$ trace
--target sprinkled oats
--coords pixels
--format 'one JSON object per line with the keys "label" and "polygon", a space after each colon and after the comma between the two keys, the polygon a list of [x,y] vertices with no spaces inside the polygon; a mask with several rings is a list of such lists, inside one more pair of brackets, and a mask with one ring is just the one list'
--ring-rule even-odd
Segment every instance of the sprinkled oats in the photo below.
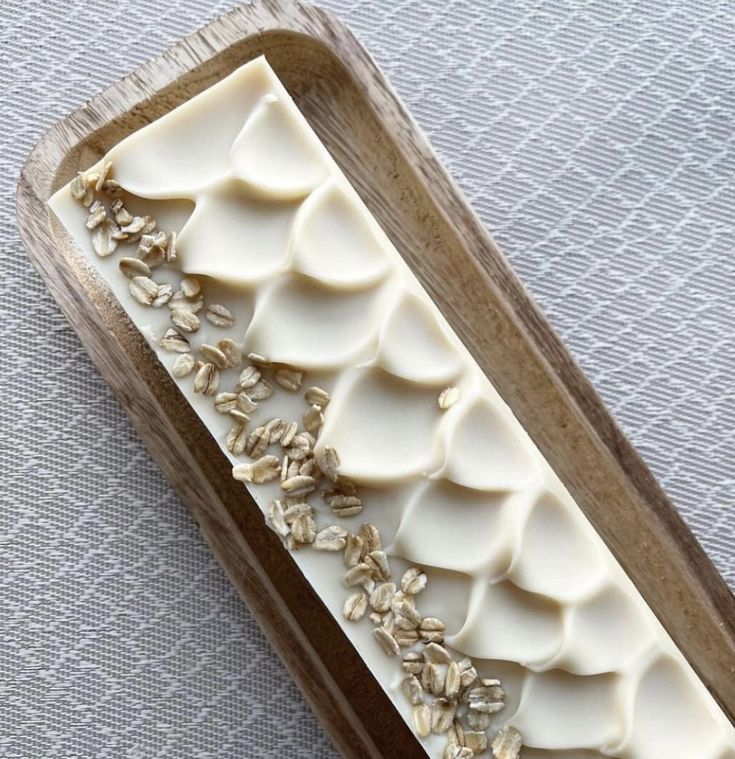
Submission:
{"label": "sprinkled oats", "polygon": [[267,522],[271,529],[282,538],[286,538],[290,533],[290,528],[285,520],[283,506],[280,500],[274,500],[269,507],[267,518]]}
{"label": "sprinkled oats", "polygon": [[236,343],[230,338],[225,338],[217,341],[217,346],[222,353],[226,356],[228,366],[235,368],[239,367],[242,363],[242,354],[240,349]]}
{"label": "sprinkled oats", "polygon": [[482,753],[488,749],[488,741],[487,734],[483,731],[465,731],[464,738],[465,746],[472,750],[473,754],[477,754]]}
{"label": "sprinkled oats", "polygon": [[425,641],[429,642],[440,643],[444,639],[445,626],[443,621],[435,617],[426,617],[421,622],[419,626],[419,636]]}
{"label": "sprinkled oats", "polygon": [[142,276],[135,276],[129,282],[129,290],[134,299],[142,305],[151,306],[158,293],[158,285],[148,277]]}
{"label": "sprinkled oats", "polygon": [[358,563],[347,570],[344,575],[344,581],[349,586],[362,585],[371,579],[372,573],[371,568],[367,565],[363,563]]}
{"label": "sprinkled oats", "polygon": [[382,541],[377,527],[371,523],[367,522],[362,524],[359,529],[358,534],[363,542],[365,554],[382,550]]}
{"label": "sprinkled oats", "polygon": [[317,386],[313,386],[306,391],[305,396],[307,404],[321,407],[322,408],[326,407],[330,401],[330,396],[327,391]]}
{"label": "sprinkled oats", "polygon": [[449,664],[447,669],[445,681],[445,694],[448,699],[453,700],[457,698],[459,694],[461,686],[461,682],[459,668],[456,661],[452,660]]}
{"label": "sprinkled oats", "polygon": [[458,388],[451,386],[443,390],[439,395],[438,402],[440,409],[445,410],[449,408],[459,400],[460,392]]}
{"label": "sprinkled oats", "polygon": [[388,559],[386,553],[381,550],[375,550],[367,554],[364,559],[364,562],[370,566],[373,572],[374,578],[384,581],[388,581],[390,578],[390,569]]}
{"label": "sprinkled oats", "polygon": [[177,243],[177,234],[175,231],[171,231],[169,234],[167,243],[164,251],[165,255],[165,261],[168,263],[172,263],[176,259],[177,255],[176,245]]}
{"label": "sprinkled oats", "polygon": [[195,360],[192,354],[187,352],[181,354],[175,359],[172,370],[172,375],[178,379],[181,379],[187,376],[194,370]]}
{"label": "sprinkled oats", "polygon": [[411,567],[403,574],[401,581],[401,587],[405,594],[415,595],[421,592],[426,587],[427,579],[426,574],[420,569],[416,567]]}
{"label": "sprinkled oats", "polygon": [[299,390],[303,381],[304,373],[303,371],[287,367],[279,367],[274,373],[274,379],[283,388],[292,392]]}
{"label": "sprinkled oats", "polygon": [[272,385],[266,380],[262,379],[249,389],[248,394],[251,399],[258,401],[265,400],[271,396],[273,392]]}
{"label": "sprinkled oats", "polygon": [[343,527],[337,525],[333,525],[319,531],[314,542],[314,546],[316,550],[336,552],[341,551],[345,548],[347,532]]}
{"label": "sprinkled oats", "polygon": [[212,325],[222,328],[231,328],[234,324],[234,316],[231,311],[224,306],[219,304],[211,304],[206,307],[205,313],[205,317]]}
{"label": "sprinkled oats", "polygon": [[348,597],[343,606],[343,616],[350,621],[357,621],[363,617],[367,608],[367,595],[363,592],[358,592]]}
{"label": "sprinkled oats", "polygon": [[413,707],[413,717],[415,729],[417,733],[420,737],[427,737],[431,731],[431,708],[426,704],[422,703]]}
{"label": "sprinkled oats", "polygon": [[419,652],[415,651],[410,651],[404,655],[402,666],[405,671],[411,674],[420,675],[423,669],[424,665],[423,655]]}
{"label": "sprinkled oats", "polygon": [[280,442],[281,446],[285,449],[289,448],[292,444],[295,436],[298,431],[298,423],[293,421],[287,424],[281,436]]}
{"label": "sprinkled oats", "polygon": [[459,721],[455,715],[455,719],[446,734],[447,740],[449,745],[464,746],[465,742],[464,737],[465,731],[460,721]]}
{"label": "sprinkled oats", "polygon": [[180,329],[185,332],[190,333],[196,332],[199,328],[200,324],[199,318],[191,311],[179,309],[176,309],[171,312],[171,321]]}
{"label": "sprinkled oats", "polygon": [[228,392],[222,392],[217,394],[214,401],[215,410],[223,414],[229,414],[233,409],[237,408],[238,396],[236,393]]}
{"label": "sprinkled oats", "polygon": [[185,277],[181,280],[180,287],[181,291],[186,298],[193,298],[199,295],[202,289],[201,284],[197,278],[193,277]]}
{"label": "sprinkled oats", "polygon": [[373,591],[370,596],[370,605],[373,610],[377,612],[383,613],[390,610],[393,597],[396,591],[396,587],[394,583],[380,583]]}
{"label": "sprinkled oats", "polygon": [[435,699],[432,705],[431,728],[433,733],[438,734],[446,733],[452,725],[454,721],[456,710],[456,706],[452,704],[446,699],[441,697]]}
{"label": "sprinkled oats", "polygon": [[296,475],[281,482],[281,488],[287,493],[293,495],[302,495],[312,492],[316,486],[316,478],[306,475]]}
{"label": "sprinkled oats", "polygon": [[324,416],[320,407],[312,404],[306,411],[303,416],[304,427],[308,432],[317,433],[324,423]]}
{"label": "sprinkled oats", "polygon": [[412,647],[417,643],[419,639],[417,631],[415,629],[409,630],[396,629],[393,633],[396,641],[400,647]]}
{"label": "sprinkled oats", "polygon": [[219,370],[212,363],[205,363],[200,367],[195,376],[193,386],[194,392],[200,394],[207,396],[214,396],[217,392],[219,386],[220,378]]}
{"label": "sprinkled oats", "polygon": [[518,759],[522,746],[522,739],[518,730],[512,726],[506,725],[498,731],[492,741],[491,748],[494,759]]}
{"label": "sprinkled oats", "polygon": [[258,458],[264,454],[269,442],[269,433],[265,428],[265,426],[259,426],[249,434],[246,445],[245,450],[246,453],[253,458]]}
{"label": "sprinkled oats", "polygon": [[421,704],[424,700],[423,691],[420,682],[414,675],[410,675],[402,681],[402,690],[406,698],[410,704],[415,705]]}
{"label": "sprinkled oats", "polygon": [[106,220],[107,216],[106,208],[98,201],[94,201],[90,207],[88,216],[85,223],[87,228],[91,230],[95,229]]}
{"label": "sprinkled oats", "polygon": [[467,710],[466,717],[469,726],[474,730],[479,731],[484,731],[489,727],[491,720],[491,715],[471,710]]}
{"label": "sprinkled oats", "polygon": [[186,353],[190,352],[190,345],[188,339],[173,329],[168,329],[164,335],[160,342],[161,347],[168,351],[182,353]]}
{"label": "sprinkled oats", "polygon": [[316,535],[316,526],[313,517],[307,513],[296,518],[291,524],[291,533],[296,542],[303,545],[311,544],[315,541]]}
{"label": "sprinkled oats", "polygon": [[237,392],[237,405],[239,410],[247,414],[254,412],[257,408],[258,404],[249,397],[246,392]]}
{"label": "sprinkled oats", "polygon": [[217,347],[209,344],[203,343],[200,347],[200,351],[206,360],[212,363],[220,369],[226,368],[228,364],[227,356]]}
{"label": "sprinkled oats", "polygon": [[284,513],[286,521],[290,524],[299,517],[304,516],[313,516],[313,510],[310,504],[306,501],[293,500],[287,497],[286,502],[286,508]]}
{"label": "sprinkled oats", "polygon": [[150,277],[151,271],[147,264],[136,258],[124,257],[120,259],[118,266],[121,272],[127,277],[132,279],[132,278],[137,276]]}
{"label": "sprinkled oats", "polygon": [[277,478],[280,470],[280,463],[278,457],[271,455],[265,455],[253,462],[244,463],[233,466],[232,475],[236,480],[261,484]]}
{"label": "sprinkled oats", "polygon": [[501,710],[505,704],[505,693],[500,684],[500,680],[490,679],[481,679],[480,685],[476,685],[468,690],[463,697],[467,704],[470,710],[476,711],[487,714],[494,714]]}
{"label": "sprinkled oats", "polygon": [[133,218],[127,209],[124,208],[122,200],[117,200],[112,205],[110,210],[114,215],[114,219],[117,224],[123,226],[129,225],[132,222]]}
{"label": "sprinkled oats", "polygon": [[94,199],[94,193],[87,186],[83,172],[79,172],[70,185],[70,191],[73,198],[87,207],[91,205]]}
{"label": "sprinkled oats", "polygon": [[298,434],[294,435],[289,445],[284,449],[289,456],[289,458],[295,461],[302,461],[311,453],[311,443],[303,432]]}
{"label": "sprinkled oats", "polygon": [[175,310],[188,311],[195,314],[199,312],[204,306],[204,301],[201,296],[193,298],[187,298],[181,290],[175,292],[168,304],[168,306],[172,311]]}
{"label": "sprinkled oats", "polygon": [[[334,514],[341,517],[346,517],[353,516],[360,513],[363,507],[360,499],[355,496],[347,496],[339,494],[335,494],[324,498],[331,508]],[[292,455],[290,451],[288,455]]]}
{"label": "sprinkled oats", "polygon": [[240,374],[238,381],[238,388],[242,390],[246,390],[255,386],[261,380],[261,373],[259,369],[254,366],[246,366]]}
{"label": "sprinkled oats", "polygon": [[[410,603],[404,600],[396,604],[394,603],[392,608],[397,617],[400,622],[399,626],[403,629],[417,629],[421,623],[423,618],[420,612]],[[427,661],[433,660],[428,655],[424,655]]]}
{"label": "sprinkled oats", "polygon": [[338,471],[339,471],[340,461],[337,451],[332,446],[326,445],[317,449],[315,453],[316,462],[319,468],[326,477],[333,482],[337,481],[339,476]]}
{"label": "sprinkled oats", "polygon": [[377,627],[373,629],[373,635],[387,655],[392,656],[399,654],[400,650],[399,645],[390,633],[383,627]]}
{"label": "sprinkled oats", "polygon": [[158,294],[151,304],[155,308],[160,308],[168,303],[171,298],[173,293],[173,289],[171,285],[167,283],[163,283],[158,286]]}
{"label": "sprinkled oats", "polygon": [[446,748],[442,759],[472,759],[474,752],[470,748],[453,744],[449,744]]}
{"label": "sprinkled oats", "polygon": [[344,557],[344,562],[347,567],[353,567],[360,563],[363,549],[363,543],[361,537],[350,534],[347,536]]}
{"label": "sprinkled oats", "polygon": [[266,367],[271,365],[271,363],[268,359],[261,355],[257,353],[253,352],[249,352],[247,355],[247,360],[256,365]]}

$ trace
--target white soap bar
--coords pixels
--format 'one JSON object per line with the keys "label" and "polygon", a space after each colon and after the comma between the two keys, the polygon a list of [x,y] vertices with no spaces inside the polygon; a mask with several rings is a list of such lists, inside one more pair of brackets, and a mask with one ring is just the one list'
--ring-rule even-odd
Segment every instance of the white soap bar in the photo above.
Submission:
{"label": "white soap bar", "polygon": [[[339,520],[319,498],[312,498],[319,528],[336,522],[354,531],[367,519],[379,527],[396,578],[411,564],[425,568],[429,585],[416,601],[423,614],[443,618],[452,652],[471,657],[483,676],[500,678],[507,693],[507,707],[493,716],[489,733],[508,723],[523,734],[523,759],[619,757],[637,759],[734,759],[735,731],[505,403],[467,352],[306,122],[264,59],[257,59],[118,145],[108,155],[132,211],[154,215],[162,229],[179,231],[176,267],[201,279],[207,303],[223,303],[235,316],[234,327],[222,329],[202,318],[200,330],[188,337],[193,347],[230,336],[247,350],[308,371],[306,386],[317,384],[332,393],[317,447],[334,446],[341,459],[340,473],[357,483],[366,508],[360,515]],[[370,621],[347,622],[341,608],[350,591],[341,582],[342,556],[305,549],[293,553],[296,561],[406,720],[412,724],[411,709],[401,691],[401,659],[387,657],[372,637]],[[101,259],[92,252],[83,209],[66,186],[51,199],[52,208],[96,266],[170,371],[177,357],[157,345],[170,323],[170,309],[144,307],[131,298],[117,262],[125,252]],[[248,459],[229,455],[223,444],[232,421],[214,410],[212,399],[194,393],[191,376],[180,381],[183,392],[234,464]],[[253,414],[251,428],[272,416],[299,420],[305,408],[303,394],[278,391]],[[247,486],[264,512],[279,490],[278,484]],[[431,756],[441,757],[447,738],[433,735],[423,742]],[[152,278],[178,286],[177,272],[164,266]],[[458,399],[445,410],[438,398],[448,386],[458,389]],[[223,371],[219,390],[231,390],[239,372]]]}

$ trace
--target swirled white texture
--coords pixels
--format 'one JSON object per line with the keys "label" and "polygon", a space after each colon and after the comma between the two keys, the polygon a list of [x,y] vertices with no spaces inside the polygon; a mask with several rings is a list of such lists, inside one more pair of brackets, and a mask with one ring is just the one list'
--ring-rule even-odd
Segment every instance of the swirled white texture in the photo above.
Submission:
{"label": "swirled white texture", "polygon": [[[205,289],[238,313],[232,336],[270,358],[305,366],[332,394],[320,443],[335,445],[342,457],[344,473],[362,484],[367,511],[346,523],[355,528],[365,516],[380,527],[396,573],[413,561],[425,566],[430,584],[419,604],[422,612],[446,618],[449,641],[457,652],[472,655],[483,673],[502,677],[510,699],[493,724],[514,723],[524,733],[524,759],[597,759],[604,756],[626,759],[730,759],[735,751],[735,731],[508,408],[477,367],[308,126],[265,61],[260,58],[114,148],[109,155],[126,190],[180,207],[182,197],[196,204],[190,216],[181,213],[181,269],[206,276]],[[347,624],[339,615],[344,594],[331,556],[302,550],[293,556],[404,716],[409,713],[399,689],[400,668],[372,643],[368,624]],[[166,315],[131,302],[113,260],[94,260],[139,328],[157,338],[168,325]],[[83,214],[64,188],[51,204],[85,250],[90,251]],[[183,392],[220,443],[227,423],[185,382]],[[295,416],[302,399],[280,394],[266,405],[263,415]],[[436,405],[439,389],[450,381],[460,389],[460,401],[444,413]],[[228,334],[204,324],[194,341],[210,342]],[[265,487],[251,491],[259,505],[266,506],[273,489]],[[426,743],[430,755],[441,755],[441,741],[433,739]],[[322,505],[318,518],[322,525],[333,519]],[[160,358],[170,369],[173,357],[159,352]]]}
{"label": "swirled white texture", "polygon": [[375,340],[374,320],[384,294],[381,287],[359,292],[344,292],[325,287],[318,281],[296,275],[279,278],[261,288],[258,294],[258,307],[245,335],[249,348],[257,353],[266,353],[275,361],[295,365],[305,369],[334,369],[356,360],[370,350]]}
{"label": "swirled white texture", "polygon": [[354,191],[342,183],[325,182],[304,202],[294,228],[293,249],[293,268],[326,284],[345,290],[374,284],[385,275],[389,264],[388,252],[390,244],[385,235],[372,217],[366,217],[354,200]]}
{"label": "swirled white texture", "polygon": [[267,197],[285,199],[303,198],[318,186],[328,175],[323,158],[323,147],[313,134],[302,129],[299,115],[289,107],[289,103],[271,94],[263,96],[248,118],[242,130],[232,145],[231,162],[234,174],[255,190]]}
{"label": "swirled white texture", "polygon": [[283,269],[287,264],[287,250],[293,222],[298,206],[292,202],[283,201],[269,202],[264,200],[236,178],[227,178],[213,182],[205,191],[198,192],[194,211],[182,229],[177,244],[178,254],[189,270],[221,280],[227,278],[231,268],[230,262],[234,259],[241,262],[237,275],[229,277],[230,281],[245,285],[256,285],[270,275]]}
{"label": "swirled white texture", "polygon": [[[405,506],[400,524],[393,541],[391,551],[418,565],[437,567],[468,574],[481,570],[491,576],[501,576],[507,569],[512,557],[512,547],[508,539],[509,526],[512,522],[511,506],[505,496],[472,490],[443,479],[428,481]],[[445,545],[442,553],[436,550],[437,543]]]}
{"label": "swirled white texture", "polygon": [[392,310],[383,321],[377,361],[391,374],[413,382],[435,387],[453,382],[461,372],[462,366],[460,356],[425,301],[416,294],[403,292]]}

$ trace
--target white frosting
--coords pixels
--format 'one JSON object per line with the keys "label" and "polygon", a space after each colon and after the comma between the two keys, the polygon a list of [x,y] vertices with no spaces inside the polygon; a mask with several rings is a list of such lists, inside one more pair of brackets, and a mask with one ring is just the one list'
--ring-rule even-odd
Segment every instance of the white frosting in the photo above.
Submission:
{"label": "white frosting", "polygon": [[[226,304],[238,316],[233,330],[219,330],[205,322],[192,341],[195,345],[231,336],[268,358],[310,370],[309,380],[333,393],[319,444],[332,444],[342,457],[342,473],[360,483],[366,510],[344,524],[355,529],[366,517],[380,528],[395,574],[413,562],[425,567],[430,581],[418,604],[422,611],[447,621],[448,642],[458,652],[472,656],[482,673],[503,678],[509,702],[493,723],[516,725],[524,737],[523,759],[678,759],[735,759],[735,731],[502,399],[478,368],[296,108],[264,59],[255,60],[111,150],[116,179],[130,192],[148,200],[127,198],[132,211],[153,213],[162,228],[180,230],[178,263],[185,272],[201,275],[208,301]],[[369,623],[347,623],[340,614],[346,590],[340,583],[336,556],[305,550],[293,556],[408,722],[410,711],[399,689],[402,674],[398,660],[387,658],[371,638]],[[67,186],[50,203],[170,370],[175,357],[160,350],[156,342],[169,325],[168,310],[144,308],[132,300],[114,259],[95,258],[84,225],[85,211],[72,200]],[[221,444],[229,425],[206,398],[193,395],[190,378],[182,383],[182,391]],[[278,392],[263,408],[263,417],[300,418],[304,398]],[[460,401],[445,412],[438,409],[437,394],[450,383],[460,388]],[[276,488],[256,485],[251,494],[264,509]],[[328,508],[314,499],[321,526],[335,521]],[[433,736],[425,744],[430,755],[439,756],[445,740]],[[176,282],[172,272],[157,270],[155,280]],[[224,373],[222,390],[234,385],[234,372]]]}

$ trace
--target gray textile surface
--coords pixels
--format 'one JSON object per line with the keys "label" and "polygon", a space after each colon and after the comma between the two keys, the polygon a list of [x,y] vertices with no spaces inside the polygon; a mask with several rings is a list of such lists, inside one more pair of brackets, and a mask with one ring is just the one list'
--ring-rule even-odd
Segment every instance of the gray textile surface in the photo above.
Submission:
{"label": "gray textile surface", "polygon": [[[457,0],[325,0],[358,34],[383,68],[547,315],[668,491],[731,586],[735,586],[735,382],[734,142],[731,117],[735,109],[733,12],[729,2],[468,2]],[[77,757],[332,757],[335,752],[199,536],[196,527],[149,457],[33,270],[14,229],[14,186],[22,161],[42,130],[104,86],[227,8],[230,2],[205,0],[49,0],[40,3],[6,0],[0,5],[0,58],[2,89],[2,327],[0,391],[4,400],[0,439],[4,485],[0,513],[0,756],[42,759]]]}

